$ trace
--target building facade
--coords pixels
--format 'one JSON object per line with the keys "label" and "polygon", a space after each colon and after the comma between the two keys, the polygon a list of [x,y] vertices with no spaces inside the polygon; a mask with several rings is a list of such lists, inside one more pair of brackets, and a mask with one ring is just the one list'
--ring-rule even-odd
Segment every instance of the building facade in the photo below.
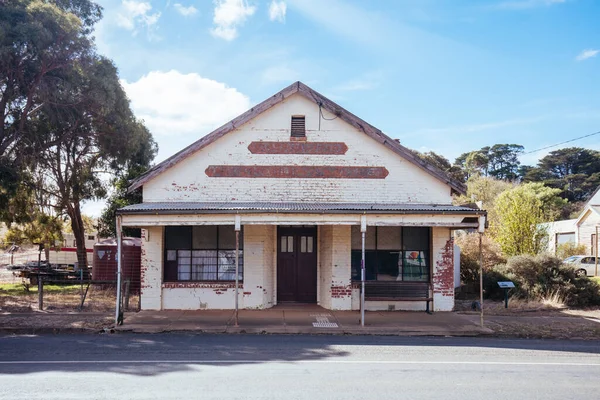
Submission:
{"label": "building facade", "polygon": [[[235,280],[236,252],[239,260],[239,308],[262,309],[286,302],[315,303],[327,309],[359,310],[363,241],[365,254],[366,310],[393,309],[424,310],[428,303],[403,296],[410,288],[426,286],[433,310],[448,311],[454,307],[454,262],[452,230],[482,227],[485,211],[452,205],[452,193],[464,193],[464,187],[377,129],[303,84],[296,82],[160,164],[131,184],[130,190],[143,189],[143,203],[118,210],[122,225],[143,228],[141,309],[229,309],[235,306]],[[236,222],[240,228],[236,241]]]}
{"label": "building facade", "polygon": [[573,243],[585,246],[586,250],[585,255],[596,255],[599,246],[600,216],[600,186],[592,195],[585,205],[582,211],[576,219],[556,221],[545,225],[548,231],[549,239],[548,251],[555,253],[558,246],[565,243]]}

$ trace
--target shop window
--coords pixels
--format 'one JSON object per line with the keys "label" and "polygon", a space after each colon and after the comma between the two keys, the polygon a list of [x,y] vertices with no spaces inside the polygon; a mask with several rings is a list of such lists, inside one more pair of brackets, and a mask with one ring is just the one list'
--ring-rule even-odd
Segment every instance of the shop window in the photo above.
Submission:
{"label": "shop window", "polygon": [[[412,227],[369,227],[366,232],[365,249],[365,264],[366,280],[395,281],[429,281],[430,276],[430,228]],[[360,272],[362,255],[361,250],[361,236],[360,227],[353,225],[351,238],[352,248],[351,260],[352,270],[352,280],[361,280]]]}
{"label": "shop window", "polygon": [[[235,231],[233,226],[206,226],[178,226],[165,228],[165,258],[164,281],[235,281]],[[243,279],[243,239],[242,232],[240,232],[239,253],[239,280]]]}

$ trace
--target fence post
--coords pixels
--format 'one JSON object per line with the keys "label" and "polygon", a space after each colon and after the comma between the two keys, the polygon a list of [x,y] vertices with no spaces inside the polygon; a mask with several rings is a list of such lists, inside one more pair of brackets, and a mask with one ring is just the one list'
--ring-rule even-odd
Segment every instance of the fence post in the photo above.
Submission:
{"label": "fence post", "polygon": [[130,291],[130,279],[127,279],[125,282],[125,294],[124,307],[124,311],[129,311],[129,307]]}
{"label": "fence post", "polygon": [[38,274],[38,308],[40,311],[43,310],[43,278],[42,276]]}

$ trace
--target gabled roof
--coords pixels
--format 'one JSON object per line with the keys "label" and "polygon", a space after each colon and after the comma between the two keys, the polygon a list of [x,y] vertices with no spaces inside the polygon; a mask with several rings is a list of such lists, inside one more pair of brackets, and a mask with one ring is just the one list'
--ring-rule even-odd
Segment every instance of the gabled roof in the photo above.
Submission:
{"label": "gabled roof", "polygon": [[576,225],[580,225],[585,218],[588,214],[594,213],[600,216],[600,206],[592,205],[586,205],[586,206],[579,216],[576,220]]}
{"label": "gabled roof", "polygon": [[600,205],[600,186],[598,186],[598,187],[592,194],[586,203],[586,206],[590,205]]}
{"label": "gabled roof", "polygon": [[600,215],[600,185],[593,193],[588,200],[585,205],[582,211],[576,220],[576,225],[580,225],[585,216],[590,212]]}
{"label": "gabled roof", "polygon": [[132,191],[142,186],[151,179],[230,132],[293,95],[297,93],[312,101],[352,126],[396,153],[411,163],[448,185],[455,191],[461,194],[466,194],[466,186],[460,182],[452,179],[443,171],[422,159],[410,150],[385,134],[380,130],[361,119],[299,81],[287,87],[249,110],[190,145],[152,168],[143,175],[132,181],[127,191]]}

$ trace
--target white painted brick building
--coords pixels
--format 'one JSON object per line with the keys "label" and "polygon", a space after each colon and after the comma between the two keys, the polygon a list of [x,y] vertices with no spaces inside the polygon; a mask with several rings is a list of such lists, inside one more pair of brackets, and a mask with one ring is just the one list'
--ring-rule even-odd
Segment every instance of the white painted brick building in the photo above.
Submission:
{"label": "white painted brick building", "polygon": [[[423,310],[432,304],[433,310],[448,311],[454,307],[454,264],[451,230],[481,226],[484,211],[451,205],[452,192],[464,192],[464,187],[377,129],[301,83],[296,82],[157,166],[133,183],[130,190],[143,189],[143,203],[118,210],[123,226],[143,227],[141,308],[150,310],[171,309],[230,309],[235,305],[235,253],[239,256],[239,307],[249,309],[269,308],[284,302],[316,303],[327,309],[347,310],[360,308],[363,232],[365,251],[366,309],[400,309]],[[239,241],[236,247],[235,220],[240,222]]]}

